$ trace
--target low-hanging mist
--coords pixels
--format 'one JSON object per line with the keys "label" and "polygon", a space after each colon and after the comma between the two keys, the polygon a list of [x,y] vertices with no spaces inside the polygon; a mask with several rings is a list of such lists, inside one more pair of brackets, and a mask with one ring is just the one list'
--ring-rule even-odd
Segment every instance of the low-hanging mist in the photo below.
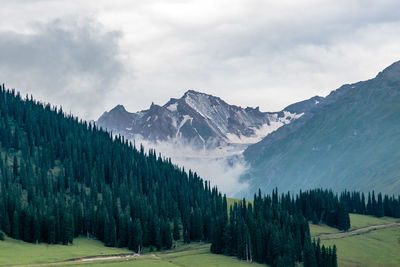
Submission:
{"label": "low-hanging mist", "polygon": [[201,150],[192,145],[176,140],[169,142],[150,142],[141,138],[135,138],[136,147],[142,144],[145,150],[153,149],[164,157],[171,158],[172,162],[180,167],[184,167],[187,170],[192,170],[198,174],[205,180],[209,180],[212,186],[216,186],[229,197],[242,197],[249,185],[245,182],[240,181],[240,177],[249,169],[241,154],[242,148],[233,146],[229,147],[218,147],[215,149],[210,150],[204,149]]}

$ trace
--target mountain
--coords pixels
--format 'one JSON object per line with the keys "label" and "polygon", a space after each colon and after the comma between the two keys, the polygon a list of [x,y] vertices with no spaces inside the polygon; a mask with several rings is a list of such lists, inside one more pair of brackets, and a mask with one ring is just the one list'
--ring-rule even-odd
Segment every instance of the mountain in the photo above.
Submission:
{"label": "mountain", "polygon": [[332,92],[325,98],[311,99],[307,103],[318,101],[318,105],[309,108],[305,115],[289,124],[284,126],[267,136],[261,141],[248,147],[244,152],[245,159],[251,166],[249,170],[242,178],[250,184],[249,195],[259,188],[266,191],[270,191],[277,186],[282,191],[289,190],[293,192],[302,189],[321,187],[331,188],[337,191],[346,189],[366,191],[374,189],[382,192],[399,194],[400,188],[400,62],[396,62],[381,72],[373,79],[353,84],[347,84]]}
{"label": "mountain", "polygon": [[228,104],[220,98],[207,94],[189,90],[179,99],[172,98],[163,106],[152,104],[149,109],[133,113],[126,111],[122,104],[105,113],[98,119],[97,124],[102,127],[131,139],[135,138],[144,139],[155,143],[166,141],[170,142],[180,141],[198,148],[212,149],[220,146],[236,144],[251,144],[259,141],[268,134],[282,126],[288,124],[302,116],[304,111],[310,109],[315,103],[305,103],[280,112],[262,112],[257,108],[244,108]]}

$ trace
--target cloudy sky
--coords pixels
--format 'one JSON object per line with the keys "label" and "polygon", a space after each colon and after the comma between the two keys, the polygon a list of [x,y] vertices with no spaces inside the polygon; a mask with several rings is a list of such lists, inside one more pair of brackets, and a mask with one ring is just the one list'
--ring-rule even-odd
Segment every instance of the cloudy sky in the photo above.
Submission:
{"label": "cloudy sky", "polygon": [[32,94],[39,100],[62,106],[65,111],[69,111],[86,119],[94,119],[117,104],[123,104],[130,112],[147,108],[153,102],[163,105],[170,97],[180,97],[188,88],[218,95],[229,103],[244,106],[260,106],[261,110],[272,111],[280,110],[287,105],[317,95],[325,95],[342,84],[372,78],[383,68],[400,59],[400,0],[325,0],[321,1],[265,0],[142,0],[128,1],[116,0],[66,1],[44,0],[0,0],[0,82],[19,90],[24,94]]}

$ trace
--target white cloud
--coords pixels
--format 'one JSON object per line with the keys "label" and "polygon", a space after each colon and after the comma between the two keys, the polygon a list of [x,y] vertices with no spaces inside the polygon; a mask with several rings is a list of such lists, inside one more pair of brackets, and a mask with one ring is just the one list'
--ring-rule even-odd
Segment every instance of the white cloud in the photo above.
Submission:
{"label": "white cloud", "polygon": [[64,106],[65,112],[70,108],[80,115],[86,117],[94,116],[102,110],[105,98],[123,71],[122,65],[117,58],[117,48],[116,41],[120,36],[119,32],[108,32],[103,30],[101,26],[89,19],[78,19],[71,17],[60,20],[56,19],[44,24],[38,22],[31,28],[32,32],[28,34],[9,32],[4,32],[0,40],[0,79],[4,82],[9,82],[23,93],[32,93],[41,100]]}
{"label": "white cloud", "polygon": [[[398,12],[400,5],[399,1],[346,0],[267,1],[257,0],[188,0],[158,1],[154,0],[132,1],[51,1],[47,0],[35,1],[20,0],[3,3],[0,16],[8,19],[0,21],[0,31],[10,31],[21,34],[32,32],[32,24],[40,14],[42,24],[64,16],[94,17],[106,31],[120,31],[122,35],[110,49],[118,49],[114,56],[114,61],[120,61],[126,71],[114,79],[104,102],[99,102],[95,108],[76,100],[82,98],[81,92],[72,92],[67,100],[61,96],[48,99],[35,91],[35,95],[58,104],[62,104],[77,114],[92,119],[119,103],[134,111],[148,107],[151,102],[164,103],[171,97],[179,97],[188,89],[195,89],[220,96],[230,103],[245,106],[257,106],[266,111],[278,110],[289,104],[318,94],[325,95],[342,84],[370,78],[383,68],[400,59],[400,18]],[[25,77],[33,87],[41,88],[41,84],[33,78]],[[2,79],[13,86],[20,85],[12,78],[6,77]],[[90,83],[83,90],[90,92]],[[76,74],[76,81],[82,79]]]}

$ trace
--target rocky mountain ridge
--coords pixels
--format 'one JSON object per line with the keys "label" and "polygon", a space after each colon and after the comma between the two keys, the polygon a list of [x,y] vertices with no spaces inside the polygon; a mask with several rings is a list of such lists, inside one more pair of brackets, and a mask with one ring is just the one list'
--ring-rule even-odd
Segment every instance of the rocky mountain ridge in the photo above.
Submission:
{"label": "rocky mountain ridge", "polygon": [[[97,124],[102,127],[131,139],[141,139],[153,142],[170,142],[179,141],[197,148],[208,149],[213,149],[217,147],[236,144],[242,144],[246,145],[258,142],[267,135],[280,127],[300,118],[309,107],[310,102],[303,105],[290,107],[290,109],[279,112],[262,112],[258,108],[244,108],[234,105],[230,105],[218,97],[195,91],[189,90],[179,99],[172,98],[163,106],[152,103],[149,109],[133,113],[129,112],[120,104],[108,112],[106,112],[98,119]],[[315,100],[314,105],[319,101]]]}

